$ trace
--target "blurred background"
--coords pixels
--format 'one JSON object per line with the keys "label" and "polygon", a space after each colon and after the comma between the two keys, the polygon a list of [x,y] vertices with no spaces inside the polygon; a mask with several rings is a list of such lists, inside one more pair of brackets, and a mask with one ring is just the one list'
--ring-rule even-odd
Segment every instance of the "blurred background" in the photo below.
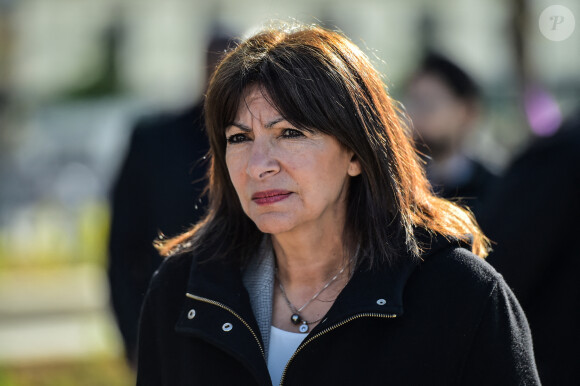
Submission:
{"label": "blurred background", "polygon": [[[426,50],[437,50],[465,69],[481,85],[484,113],[467,141],[467,152],[498,174],[533,137],[553,135],[562,119],[580,104],[580,27],[565,41],[551,41],[541,33],[538,22],[543,10],[554,3],[544,0],[439,0],[290,0],[0,0],[0,385],[132,385],[133,373],[125,360],[122,341],[110,305],[107,278],[108,253],[107,248],[111,218],[109,195],[127,151],[134,122],[141,116],[180,109],[201,97],[205,84],[207,40],[217,31],[242,37],[268,19],[297,20],[340,29],[367,52],[382,73],[394,98],[403,98],[406,81]],[[558,1],[579,19],[580,4],[575,0]]]}

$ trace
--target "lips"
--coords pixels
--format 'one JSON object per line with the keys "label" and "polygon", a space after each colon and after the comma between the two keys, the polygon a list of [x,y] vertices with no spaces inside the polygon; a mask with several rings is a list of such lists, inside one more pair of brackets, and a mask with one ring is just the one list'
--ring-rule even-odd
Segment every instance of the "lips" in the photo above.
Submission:
{"label": "lips", "polygon": [[281,201],[289,197],[293,193],[286,190],[269,190],[265,191],[257,192],[252,195],[252,200],[259,205],[266,205]]}

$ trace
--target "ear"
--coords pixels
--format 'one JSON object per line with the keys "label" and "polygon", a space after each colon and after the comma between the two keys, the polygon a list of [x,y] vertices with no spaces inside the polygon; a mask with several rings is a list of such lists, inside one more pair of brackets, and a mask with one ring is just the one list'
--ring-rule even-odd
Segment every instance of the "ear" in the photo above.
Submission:
{"label": "ear", "polygon": [[351,158],[351,159],[348,166],[347,172],[349,176],[353,177],[357,176],[362,173],[361,172],[362,170],[357,156],[353,154],[352,153]]}

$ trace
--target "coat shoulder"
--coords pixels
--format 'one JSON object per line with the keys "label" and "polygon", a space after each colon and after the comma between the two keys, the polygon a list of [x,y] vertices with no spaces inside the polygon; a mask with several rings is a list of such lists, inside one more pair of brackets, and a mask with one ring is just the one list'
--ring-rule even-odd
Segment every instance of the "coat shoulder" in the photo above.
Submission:
{"label": "coat shoulder", "polygon": [[183,253],[165,258],[153,275],[149,287],[149,293],[157,293],[161,291],[165,292],[169,291],[170,293],[177,292],[182,296],[185,292],[190,273],[191,266],[195,258],[190,253]]}
{"label": "coat shoulder", "polygon": [[462,275],[466,275],[475,280],[485,282],[496,282],[499,280],[503,280],[502,276],[484,259],[480,257],[463,247],[452,247],[447,250],[440,257],[442,266],[451,270],[455,270]]}
{"label": "coat shoulder", "polygon": [[423,262],[418,269],[420,275],[424,276],[425,279],[437,282],[445,282],[445,287],[452,288],[456,290],[466,290],[480,292],[484,292],[489,294],[498,286],[503,287],[505,284],[503,277],[488,263],[484,259],[479,257],[463,247],[453,245],[449,245],[440,249],[435,253],[426,256]]}

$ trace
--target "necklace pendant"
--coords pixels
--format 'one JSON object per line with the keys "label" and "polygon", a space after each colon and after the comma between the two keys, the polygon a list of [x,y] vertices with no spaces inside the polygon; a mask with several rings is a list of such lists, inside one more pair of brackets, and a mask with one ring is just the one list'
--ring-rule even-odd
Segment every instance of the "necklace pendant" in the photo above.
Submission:
{"label": "necklace pendant", "polygon": [[292,323],[295,325],[301,324],[302,320],[299,314],[295,313],[296,314],[292,314],[291,318],[290,318]]}
{"label": "necklace pendant", "polygon": [[303,322],[303,324],[299,327],[299,331],[302,333],[304,333],[308,332],[308,328],[309,329],[307,324],[305,323],[307,322]]}

